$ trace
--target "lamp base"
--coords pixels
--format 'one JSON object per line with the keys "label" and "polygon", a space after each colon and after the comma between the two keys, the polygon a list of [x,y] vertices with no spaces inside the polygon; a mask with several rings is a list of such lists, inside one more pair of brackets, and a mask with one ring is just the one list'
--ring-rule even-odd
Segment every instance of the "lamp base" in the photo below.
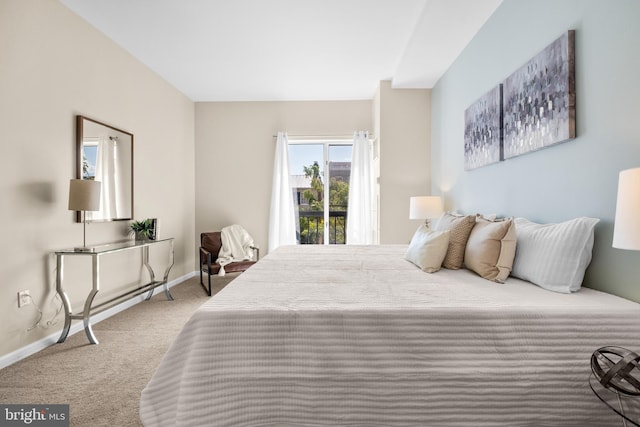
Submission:
{"label": "lamp base", "polygon": [[74,252],[93,252],[93,248],[85,247],[75,247],[74,250]]}

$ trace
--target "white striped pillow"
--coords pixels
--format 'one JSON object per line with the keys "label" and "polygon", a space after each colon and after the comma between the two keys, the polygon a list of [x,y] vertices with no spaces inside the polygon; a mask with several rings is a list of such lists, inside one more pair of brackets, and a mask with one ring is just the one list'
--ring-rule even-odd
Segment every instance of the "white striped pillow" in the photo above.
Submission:
{"label": "white striped pillow", "polygon": [[534,223],[524,218],[515,218],[517,244],[515,258],[511,275],[531,282],[545,289],[563,293],[577,292],[581,287],[585,271],[591,261],[594,238],[594,228],[600,219],[582,217],[556,224],[540,224]]}

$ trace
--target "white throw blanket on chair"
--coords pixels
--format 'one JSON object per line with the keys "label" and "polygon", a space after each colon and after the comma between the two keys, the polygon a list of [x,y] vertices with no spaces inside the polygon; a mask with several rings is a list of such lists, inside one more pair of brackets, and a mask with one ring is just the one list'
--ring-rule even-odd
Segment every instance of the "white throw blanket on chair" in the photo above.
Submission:
{"label": "white throw blanket on chair", "polygon": [[225,274],[224,266],[230,263],[239,261],[252,260],[254,256],[253,250],[254,244],[253,239],[242,226],[235,224],[221,229],[221,236],[222,246],[219,252],[217,262],[221,267],[218,274],[223,277]]}

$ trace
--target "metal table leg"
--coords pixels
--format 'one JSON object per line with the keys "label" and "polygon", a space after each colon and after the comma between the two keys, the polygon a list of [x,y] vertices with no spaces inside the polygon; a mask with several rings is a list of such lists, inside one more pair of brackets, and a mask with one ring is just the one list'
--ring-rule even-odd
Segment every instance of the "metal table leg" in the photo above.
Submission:
{"label": "metal table leg", "polygon": [[90,318],[91,307],[94,299],[99,290],[99,268],[98,255],[92,255],[92,290],[88,296],[85,302],[83,314],[83,320],[85,332],[90,343],[94,344],[98,344],[99,342],[93,333]]}
{"label": "metal table leg", "polygon": [[63,264],[62,260],[63,256],[62,254],[56,254],[56,290],[62,301],[64,309],[64,326],[62,330],[61,334],[57,342],[61,343],[65,341],[69,333],[71,325],[71,308],[70,303],[68,297],[65,292],[62,285],[63,281]]}
{"label": "metal table leg", "polygon": [[[171,269],[174,264],[174,245],[172,240],[170,243],[170,262],[164,274],[162,283],[166,298],[170,301],[173,301],[174,299],[170,293],[168,286],[168,279],[169,273]],[[147,269],[149,273],[151,282],[155,282],[155,275],[149,263],[149,258],[148,247],[143,247],[143,264]],[[150,289],[146,297],[145,296],[145,300],[149,300],[153,295],[155,287]]]}
{"label": "metal table leg", "polygon": [[174,299],[170,293],[169,291],[168,284],[168,279],[169,273],[174,264],[174,244],[173,239],[170,243],[170,258],[171,260],[168,266],[165,271],[163,278],[163,284],[164,290],[166,297],[168,300],[173,301]]}
{"label": "metal table leg", "polygon": [[[150,281],[152,284],[155,280],[155,275],[153,270],[149,263],[149,248],[150,247],[146,246],[142,248],[142,256],[143,264],[146,268],[148,271],[150,277]],[[145,299],[145,300],[149,300],[153,295],[154,291],[155,288],[151,288],[148,293]]]}

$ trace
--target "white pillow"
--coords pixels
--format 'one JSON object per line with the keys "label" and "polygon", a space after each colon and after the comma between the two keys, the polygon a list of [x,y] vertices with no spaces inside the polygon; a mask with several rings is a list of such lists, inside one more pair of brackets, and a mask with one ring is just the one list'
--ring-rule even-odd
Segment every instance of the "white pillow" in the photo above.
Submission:
{"label": "white pillow", "polygon": [[600,219],[582,217],[556,224],[540,224],[534,223],[524,218],[515,218],[517,243],[515,258],[511,275],[531,282],[545,289],[563,293],[577,292],[581,287],[585,271],[591,261],[594,238],[594,228]]}
{"label": "white pillow", "polygon": [[449,231],[436,231],[428,229],[424,224],[417,229],[412,238],[406,253],[405,258],[426,272],[431,273],[438,271],[441,267],[447,251],[449,243]]}

